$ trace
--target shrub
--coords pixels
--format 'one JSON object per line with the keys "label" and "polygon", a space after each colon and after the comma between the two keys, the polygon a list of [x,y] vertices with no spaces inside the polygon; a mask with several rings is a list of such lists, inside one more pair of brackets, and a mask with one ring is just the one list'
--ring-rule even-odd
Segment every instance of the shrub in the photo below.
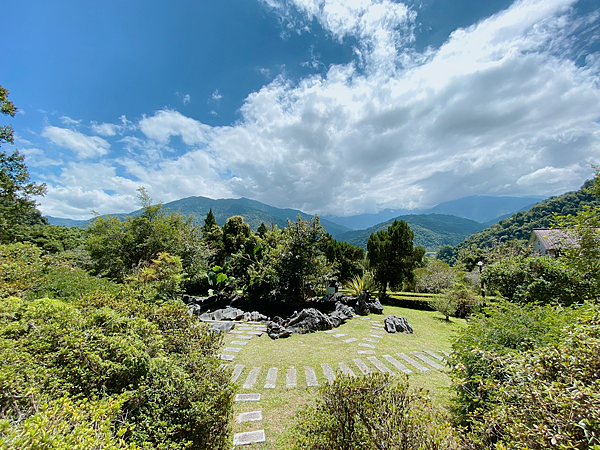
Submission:
{"label": "shrub", "polygon": [[461,422],[468,422],[470,414],[479,408],[486,408],[499,385],[508,378],[504,365],[499,363],[498,357],[532,350],[558,341],[564,326],[573,322],[577,314],[582,314],[583,310],[545,305],[517,304],[502,301],[496,305],[484,308],[483,312],[470,317],[467,327],[460,330],[453,343],[453,349],[450,374],[454,382],[454,389],[456,394],[455,405],[455,413]]}
{"label": "shrub", "polygon": [[406,375],[397,380],[386,374],[375,374],[368,376],[355,378],[347,375],[339,374],[335,381],[320,388],[320,394],[315,404],[310,405],[299,413],[295,433],[295,449],[329,449],[333,450],[370,449],[448,449],[457,448],[449,424],[432,407],[424,390],[410,390]]}
{"label": "shrub", "polygon": [[43,273],[46,263],[41,257],[42,253],[40,249],[32,244],[15,243],[17,244],[0,245],[0,297],[15,295],[23,295],[35,282]]}
{"label": "shrub", "polygon": [[597,307],[590,316],[582,318],[579,324],[566,327],[563,335],[558,342],[520,354],[495,357],[495,364],[506,375],[495,391],[487,407],[476,410],[472,416],[473,431],[465,440],[465,448],[483,448],[498,449],[502,448],[537,449],[554,448],[567,449],[600,448],[600,391],[598,383],[600,372],[600,311]]}
{"label": "shrub", "polygon": [[482,299],[465,287],[461,285],[456,285],[451,289],[446,291],[442,294],[436,296],[428,301],[430,307],[444,315],[446,320],[449,320],[449,316],[465,317],[468,311],[472,309],[472,307],[480,304]]}
{"label": "shrub", "polygon": [[434,260],[427,267],[415,269],[416,287],[417,292],[430,293],[438,294],[452,287],[457,280],[457,271],[444,262],[439,260]]}

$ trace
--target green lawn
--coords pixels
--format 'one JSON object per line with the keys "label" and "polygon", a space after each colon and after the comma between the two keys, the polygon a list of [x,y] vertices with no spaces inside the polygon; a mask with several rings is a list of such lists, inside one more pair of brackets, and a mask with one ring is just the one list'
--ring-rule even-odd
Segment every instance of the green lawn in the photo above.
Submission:
{"label": "green lawn", "polygon": [[[263,418],[261,422],[234,424],[234,433],[264,429],[267,441],[254,447],[264,449],[289,449],[289,428],[299,407],[316,395],[318,388],[305,386],[305,367],[314,367],[319,385],[326,383],[321,364],[326,362],[336,371],[340,362],[344,362],[360,377],[360,372],[352,360],[359,357],[375,372],[375,368],[365,358],[375,356],[397,374],[396,369],[380,356],[404,353],[410,356],[410,352],[424,350],[450,351],[450,342],[455,331],[464,326],[464,321],[456,318],[447,323],[438,312],[413,310],[385,305],[384,315],[370,315],[369,319],[382,323],[386,315],[405,316],[414,330],[414,334],[385,334],[374,350],[376,355],[357,354],[359,350],[371,350],[358,346],[359,342],[369,343],[362,338],[369,338],[372,323],[357,316],[335,330],[348,335],[337,338],[332,334],[321,332],[303,335],[293,335],[287,339],[271,340],[266,333],[249,341],[244,347],[230,343],[236,340],[236,334],[227,334],[225,340],[226,346],[243,348],[236,356],[230,367],[240,364],[246,366],[238,379],[239,393],[261,393],[261,402],[235,403],[235,414],[262,409]],[[429,389],[434,402],[441,407],[447,406],[449,379],[444,372],[433,369],[424,373],[416,372],[410,375],[411,384]],[[245,390],[242,386],[252,366],[262,368],[257,381],[253,388]],[[264,389],[267,372],[270,367],[278,367],[276,389]],[[286,389],[286,370],[293,365],[297,372],[297,388]],[[342,343],[347,338],[358,338],[354,343]]]}

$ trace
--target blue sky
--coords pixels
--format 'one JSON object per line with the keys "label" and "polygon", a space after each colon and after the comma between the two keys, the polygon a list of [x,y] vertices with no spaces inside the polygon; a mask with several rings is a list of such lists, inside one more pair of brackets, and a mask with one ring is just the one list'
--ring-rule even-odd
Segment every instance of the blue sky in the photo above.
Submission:
{"label": "blue sky", "polygon": [[590,165],[600,163],[600,6],[596,0],[455,1],[329,0],[225,0],[218,2],[178,1],[31,1],[4,4],[4,51],[0,81],[20,111],[15,118],[0,118],[0,124],[12,123],[18,136],[14,147],[26,155],[32,178],[48,185],[48,194],[39,202],[43,213],[58,217],[89,218],[91,209],[100,213],[127,212],[137,208],[136,189],[143,185],[156,201],[168,201],[194,195],[216,198],[245,196],[276,206],[297,208],[311,213],[349,215],[389,208],[422,208],[469,195],[553,195],[577,188],[594,173]]}

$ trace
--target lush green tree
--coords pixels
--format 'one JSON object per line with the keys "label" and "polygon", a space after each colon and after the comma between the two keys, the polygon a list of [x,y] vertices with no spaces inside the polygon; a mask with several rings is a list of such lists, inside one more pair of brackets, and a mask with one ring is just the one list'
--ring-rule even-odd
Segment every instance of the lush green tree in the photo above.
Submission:
{"label": "lush green tree", "polygon": [[371,234],[367,246],[369,265],[374,271],[374,280],[380,287],[385,298],[388,286],[393,289],[401,288],[404,281],[412,282],[414,275],[414,269],[422,265],[426,250],[421,247],[413,247],[414,234],[405,221],[395,221],[387,229]]}
{"label": "lush green tree", "polygon": [[[33,197],[45,195],[46,190],[46,184],[39,185],[31,181],[27,167],[24,162],[25,157],[16,151],[9,155],[4,150],[0,155],[0,242],[8,242],[10,238],[10,231],[16,224],[40,224],[47,223],[36,209],[36,203]],[[9,92],[0,85],[0,113],[14,117],[17,109],[12,102],[7,99]],[[0,126],[0,143],[13,143],[13,129],[10,125]]]}
{"label": "lush green tree", "polygon": [[218,226],[218,224],[213,213],[212,208],[210,208],[209,212],[208,212],[204,222],[204,224],[202,228],[203,233],[209,233],[215,225]]}
{"label": "lush green tree", "polygon": [[[9,116],[14,117],[18,109],[15,106],[12,102],[8,100],[9,91],[0,84],[0,113]],[[11,125],[6,125],[4,126],[0,126],[0,147],[2,143],[14,143],[13,135],[14,131]]]}
{"label": "lush green tree", "polygon": [[267,226],[263,223],[265,222],[261,222],[261,224],[258,228],[257,230],[257,234],[262,238],[264,237],[268,230]]}
{"label": "lush green tree", "polygon": [[438,250],[436,255],[436,259],[444,262],[451,266],[453,266],[456,260],[456,257],[454,253],[454,248],[449,245],[442,245]]}
{"label": "lush green tree", "polygon": [[415,272],[415,287],[418,292],[431,293],[437,294],[451,288],[459,278],[459,271],[451,267],[446,262],[435,259],[425,267],[416,269]]}
{"label": "lush green tree", "polygon": [[356,276],[362,275],[363,271],[364,253],[364,249],[345,242],[336,240],[327,233],[322,240],[321,248],[328,261],[332,264],[335,264],[338,271],[338,280],[343,282],[347,281]]}
{"label": "lush green tree", "polygon": [[91,255],[94,273],[121,281],[128,275],[132,274],[144,267],[149,267],[159,254],[165,252],[172,256],[181,258],[183,270],[188,276],[184,286],[187,291],[193,291],[203,284],[208,267],[208,259],[212,255],[202,238],[200,228],[194,224],[191,218],[185,218],[176,212],[166,213],[161,204],[152,205],[151,200],[143,189],[140,189],[140,198],[142,205],[142,213],[135,217],[128,217],[123,221],[116,217],[96,217],[85,231],[86,239],[85,246]]}

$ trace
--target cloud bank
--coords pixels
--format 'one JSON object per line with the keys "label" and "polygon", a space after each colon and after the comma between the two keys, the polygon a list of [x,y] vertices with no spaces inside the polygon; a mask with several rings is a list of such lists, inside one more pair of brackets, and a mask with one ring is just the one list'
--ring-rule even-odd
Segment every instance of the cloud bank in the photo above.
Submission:
{"label": "cloud bank", "polygon": [[[279,17],[284,31],[303,33],[317,22],[334,40],[357,39],[356,58],[350,65],[331,65],[325,73],[294,81],[281,75],[246,98],[240,110],[240,120],[228,126],[211,127],[170,108],[148,114],[127,128],[93,123],[89,130],[107,138],[120,135],[111,152],[119,145],[125,150],[119,157],[105,158],[112,146],[106,139],[48,125],[41,134],[53,143],[75,152],[80,160],[70,162],[51,183],[41,208],[48,215],[87,219],[90,208],[102,213],[135,210],[135,188],[144,185],[155,199],[166,201],[193,195],[219,197],[245,196],[279,207],[292,207],[313,213],[347,215],[393,208],[428,207],[449,199],[476,194],[505,195],[551,195],[578,188],[592,173],[591,164],[600,162],[600,59],[596,53],[582,56],[577,36],[598,40],[597,19],[574,15],[573,0],[524,0],[468,28],[456,30],[440,48],[418,52],[412,47],[415,12],[403,4],[384,0],[262,0],[266,8]],[[174,152],[172,146],[183,145],[183,153]],[[93,180],[84,181],[92,170]]]}

